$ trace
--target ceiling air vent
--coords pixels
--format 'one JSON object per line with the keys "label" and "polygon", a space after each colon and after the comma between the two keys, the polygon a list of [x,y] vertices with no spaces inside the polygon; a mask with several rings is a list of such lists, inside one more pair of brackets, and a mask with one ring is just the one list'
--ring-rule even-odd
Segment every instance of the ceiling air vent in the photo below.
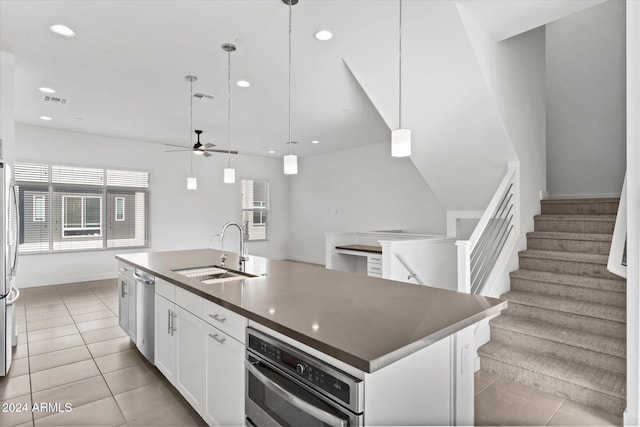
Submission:
{"label": "ceiling air vent", "polygon": [[67,105],[69,101],[68,100],[68,99],[58,97],[49,95],[45,95],[44,97],[43,95],[43,102],[63,105]]}
{"label": "ceiling air vent", "polygon": [[202,92],[197,92],[193,94],[193,97],[199,100],[204,101],[211,101],[215,98],[213,95],[204,93]]}

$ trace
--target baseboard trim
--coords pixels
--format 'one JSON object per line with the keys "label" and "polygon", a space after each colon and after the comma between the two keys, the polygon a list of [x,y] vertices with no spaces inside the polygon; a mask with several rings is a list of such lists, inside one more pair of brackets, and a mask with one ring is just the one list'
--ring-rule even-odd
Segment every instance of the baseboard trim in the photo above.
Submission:
{"label": "baseboard trim", "polygon": [[41,281],[40,280],[34,281],[18,281],[17,285],[19,289],[36,287],[43,286],[50,286],[64,284],[87,282],[100,280],[113,279],[117,278],[115,272],[108,273],[85,276],[74,276],[58,278],[53,278]]}
{"label": "baseboard trim", "polygon": [[626,410],[623,414],[623,425],[626,426],[636,426],[640,425],[640,420],[638,416],[638,414],[632,414],[627,411]]}

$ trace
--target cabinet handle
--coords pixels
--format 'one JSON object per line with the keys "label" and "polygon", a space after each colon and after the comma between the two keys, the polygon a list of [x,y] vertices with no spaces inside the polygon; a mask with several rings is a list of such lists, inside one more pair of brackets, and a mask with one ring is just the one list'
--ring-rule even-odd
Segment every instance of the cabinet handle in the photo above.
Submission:
{"label": "cabinet handle", "polygon": [[210,333],[207,335],[223,345],[226,340],[223,336],[221,339],[218,334],[211,334]]}
{"label": "cabinet handle", "polygon": [[125,292],[125,288],[127,285],[128,284],[124,281],[121,281],[121,297],[123,298],[129,293]]}
{"label": "cabinet handle", "polygon": [[172,311],[170,315],[171,317],[171,328],[170,335],[173,336],[175,331],[177,331],[177,329],[174,324],[174,320],[177,316],[178,315],[173,312]]}
{"label": "cabinet handle", "polygon": [[124,267],[120,267],[120,271],[122,272],[126,272],[129,271],[129,268]]}
{"label": "cabinet handle", "polygon": [[170,309],[168,309],[168,331],[167,333],[172,335],[172,328],[173,330],[172,323],[172,313]]}
{"label": "cabinet handle", "polygon": [[213,314],[208,314],[208,316],[215,320],[220,321],[218,322],[224,323],[226,320],[226,318],[218,314],[212,315]]}

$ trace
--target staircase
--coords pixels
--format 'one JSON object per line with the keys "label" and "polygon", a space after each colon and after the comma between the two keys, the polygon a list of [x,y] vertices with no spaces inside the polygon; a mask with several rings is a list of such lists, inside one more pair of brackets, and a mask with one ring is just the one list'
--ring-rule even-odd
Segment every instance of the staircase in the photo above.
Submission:
{"label": "staircase", "polygon": [[509,301],[509,307],[498,317],[491,321],[491,341],[478,350],[482,369],[509,379],[612,414],[621,415],[625,407],[626,335],[626,281],[608,271],[606,267],[619,199],[542,200],[541,215],[535,216],[535,231],[527,234],[528,248],[520,253],[520,269],[511,273],[511,290],[500,297]]}

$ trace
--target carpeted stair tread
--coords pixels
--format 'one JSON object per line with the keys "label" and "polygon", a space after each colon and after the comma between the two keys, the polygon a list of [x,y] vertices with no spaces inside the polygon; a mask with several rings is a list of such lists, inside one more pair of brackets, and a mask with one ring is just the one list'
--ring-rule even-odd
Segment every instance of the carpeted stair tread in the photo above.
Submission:
{"label": "carpeted stair tread", "polygon": [[624,339],[600,335],[575,329],[567,328],[546,322],[532,319],[528,319],[505,315],[492,319],[490,323],[492,327],[514,331],[523,334],[571,346],[607,354],[613,356],[624,358],[626,351],[626,345]]}
{"label": "carpeted stair tread", "polygon": [[539,215],[535,215],[533,219],[539,219],[553,221],[594,221],[611,222],[615,222],[616,215],[592,215],[558,214],[541,214]]}
{"label": "carpeted stair tread", "polygon": [[580,233],[562,232],[540,231],[528,232],[526,237],[530,237],[544,239],[573,240],[604,242],[611,242],[612,238],[612,234],[596,233]]}
{"label": "carpeted stair tread", "polygon": [[551,272],[520,269],[510,273],[510,278],[550,283],[555,283],[563,285],[580,287],[617,292],[626,292],[626,282],[623,278],[617,279],[612,279],[596,278],[566,274],[555,273]]}
{"label": "carpeted stair tread", "polygon": [[550,310],[574,314],[582,316],[618,322],[622,324],[626,323],[626,311],[624,307],[620,307],[558,297],[550,296],[534,293],[518,291],[510,291],[500,296],[508,300],[510,304],[514,303]]}
{"label": "carpeted stair tread", "polygon": [[524,257],[540,259],[544,259],[564,261],[569,261],[585,263],[589,263],[607,265],[608,259],[608,255],[574,252],[552,251],[528,249],[522,251],[519,253],[520,257]]}
{"label": "carpeted stair tread", "polygon": [[573,199],[569,198],[555,199],[549,199],[541,200],[541,205],[566,204],[582,204],[605,203],[619,203],[620,199],[619,197],[612,197],[608,198],[587,198]]}
{"label": "carpeted stair tread", "polygon": [[507,346],[501,343],[489,342],[478,349],[478,354],[484,357],[496,360],[523,369],[541,374],[588,389],[621,399],[625,399],[625,376],[591,367],[581,364],[538,353]]}

